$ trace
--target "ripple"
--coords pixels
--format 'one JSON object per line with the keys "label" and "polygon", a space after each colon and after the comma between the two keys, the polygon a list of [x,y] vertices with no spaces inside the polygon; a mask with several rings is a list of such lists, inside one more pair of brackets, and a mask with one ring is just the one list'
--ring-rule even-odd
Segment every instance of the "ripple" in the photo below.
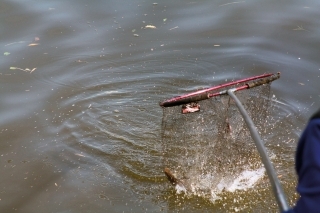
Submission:
{"label": "ripple", "polygon": [[[76,212],[86,211],[101,212],[107,209],[129,212],[179,212],[183,211],[200,212],[271,212],[277,210],[265,175],[252,187],[249,183],[247,190],[223,191],[217,194],[223,199],[211,203],[209,184],[214,184],[209,177],[199,187],[206,186],[209,197],[177,193],[170,185],[163,174],[163,151],[161,141],[161,127],[162,111],[157,102],[167,98],[225,82],[269,72],[282,72],[281,78],[272,84],[272,112],[268,115],[266,128],[261,130],[262,135],[280,179],[292,203],[296,198],[295,191],[294,152],[297,141],[310,114],[318,107],[319,73],[318,9],[319,2],[313,1],[287,3],[282,1],[270,3],[251,0],[231,4],[211,1],[186,2],[180,1],[166,1],[155,4],[134,0],[125,4],[115,1],[98,1],[94,4],[86,0],[82,1],[44,2],[35,4],[30,1],[5,0],[0,3],[3,31],[0,43],[4,52],[10,52],[1,58],[1,135],[4,140],[1,144],[1,155],[4,160],[2,182],[7,186],[2,201],[8,211],[23,209],[27,212],[52,210],[63,211],[73,205]],[[9,70],[12,66],[37,70],[30,74],[19,70]],[[235,185],[240,188],[244,177],[239,174]],[[38,46],[27,46],[36,38],[40,39]],[[144,29],[148,24],[154,25],[157,29]],[[213,118],[208,127],[214,126]],[[223,186],[231,186],[232,180]],[[249,179],[257,176],[248,174]],[[199,145],[192,143],[183,146]],[[260,162],[257,155],[256,162]]]}

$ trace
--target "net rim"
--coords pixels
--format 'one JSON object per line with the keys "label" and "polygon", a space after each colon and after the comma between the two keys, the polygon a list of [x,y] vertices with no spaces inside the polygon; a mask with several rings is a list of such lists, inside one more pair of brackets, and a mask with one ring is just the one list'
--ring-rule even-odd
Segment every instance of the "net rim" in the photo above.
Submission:
{"label": "net rim", "polygon": [[247,83],[254,80],[262,79],[274,76],[276,76],[276,79],[280,77],[280,72],[279,72],[275,74],[273,73],[269,73],[250,77],[222,84],[193,92],[167,99],[158,104],[162,107],[170,107],[184,104],[189,102],[196,101],[204,100],[213,97],[207,95],[220,89],[242,83],[246,84]]}

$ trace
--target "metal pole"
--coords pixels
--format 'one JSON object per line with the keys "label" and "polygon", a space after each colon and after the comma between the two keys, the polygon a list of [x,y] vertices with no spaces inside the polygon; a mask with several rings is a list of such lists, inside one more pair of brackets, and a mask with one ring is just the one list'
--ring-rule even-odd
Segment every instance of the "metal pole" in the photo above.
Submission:
{"label": "metal pole", "polygon": [[271,183],[276,200],[279,206],[281,212],[289,210],[289,206],[285,195],[281,185],[278,179],[273,166],[267,154],[267,152],[263,142],[258,133],[254,124],[252,120],[249,116],[247,112],[240,101],[239,100],[234,93],[234,89],[230,89],[227,91],[229,96],[234,100],[248,127],[250,131],[252,137],[254,141],[259,153],[266,170],[268,176]]}

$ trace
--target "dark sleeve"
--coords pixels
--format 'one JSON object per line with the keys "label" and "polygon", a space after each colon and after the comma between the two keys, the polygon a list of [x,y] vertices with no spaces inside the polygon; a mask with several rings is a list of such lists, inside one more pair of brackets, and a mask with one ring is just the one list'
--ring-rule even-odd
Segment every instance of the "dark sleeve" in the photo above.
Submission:
{"label": "dark sleeve", "polygon": [[313,115],[310,119],[310,120],[318,118],[320,118],[320,109],[314,114]]}
{"label": "dark sleeve", "polygon": [[298,176],[298,183],[297,190],[301,197],[299,199],[293,209],[294,213],[306,213],[304,212],[313,213],[320,213],[320,116],[320,110],[312,117],[302,135],[298,143],[296,155],[296,169]]}

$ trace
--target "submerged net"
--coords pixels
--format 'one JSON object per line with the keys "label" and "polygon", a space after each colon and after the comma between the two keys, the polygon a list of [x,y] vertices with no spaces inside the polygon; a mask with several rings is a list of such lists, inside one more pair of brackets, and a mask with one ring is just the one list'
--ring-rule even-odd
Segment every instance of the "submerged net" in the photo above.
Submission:
{"label": "submerged net", "polygon": [[[188,193],[204,196],[214,200],[219,198],[219,193],[225,190],[230,191],[252,187],[257,180],[264,175],[264,169],[259,154],[251,137],[247,127],[233,100],[228,95],[224,95],[197,102],[200,106],[200,112],[181,114],[181,106],[163,108],[162,133],[162,140],[164,167],[169,168],[176,178],[183,183],[180,189]],[[270,83],[246,90],[238,91],[236,94],[241,101],[257,128],[260,135],[263,134],[270,104],[269,98],[270,90]]]}

